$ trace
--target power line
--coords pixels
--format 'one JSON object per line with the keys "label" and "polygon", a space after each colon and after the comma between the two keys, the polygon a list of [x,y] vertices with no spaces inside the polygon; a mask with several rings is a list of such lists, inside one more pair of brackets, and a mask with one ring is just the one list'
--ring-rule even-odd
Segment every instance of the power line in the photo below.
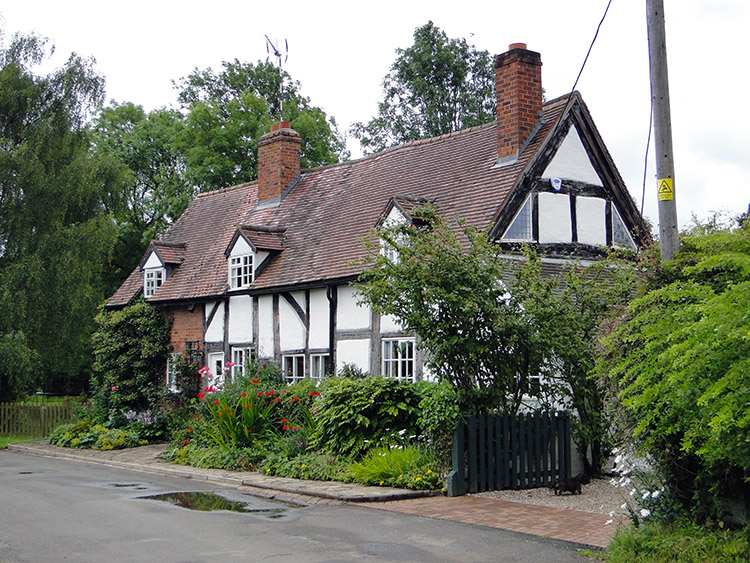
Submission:
{"label": "power line", "polygon": [[589,48],[583,63],[572,89],[571,88],[571,92],[575,91],[576,87],[584,69],[595,42],[597,38],[601,27],[605,19],[612,1],[613,0],[609,0],[603,15],[597,27],[596,32],[592,41]]}

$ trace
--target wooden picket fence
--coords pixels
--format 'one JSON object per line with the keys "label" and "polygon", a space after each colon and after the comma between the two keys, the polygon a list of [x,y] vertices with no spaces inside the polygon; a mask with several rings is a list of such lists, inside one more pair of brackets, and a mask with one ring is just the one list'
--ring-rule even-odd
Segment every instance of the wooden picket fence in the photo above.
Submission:
{"label": "wooden picket fence", "polygon": [[492,415],[468,417],[466,423],[458,426],[454,432],[452,448],[452,469],[447,478],[447,496],[455,496],[492,490],[533,488],[547,486],[559,477],[569,477],[571,464],[570,415],[566,412],[551,413],[535,413],[512,415]]}
{"label": "wooden picket fence", "polygon": [[11,403],[0,403],[0,435],[9,436],[46,436],[50,434],[54,427],[62,423],[71,422],[75,419],[72,406],[68,404],[38,405]]}

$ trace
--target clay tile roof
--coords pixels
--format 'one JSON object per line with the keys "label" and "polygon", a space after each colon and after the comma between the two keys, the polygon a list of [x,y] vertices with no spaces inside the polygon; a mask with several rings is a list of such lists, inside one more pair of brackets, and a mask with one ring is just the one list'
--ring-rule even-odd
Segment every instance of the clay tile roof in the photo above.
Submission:
{"label": "clay tile roof", "polygon": [[[378,224],[384,210],[392,199],[407,213],[424,200],[434,201],[451,225],[459,217],[480,228],[487,228],[496,221],[510,194],[521,179],[559,120],[574,94],[545,103],[544,124],[514,163],[497,168],[497,127],[495,122],[437,137],[413,142],[353,161],[302,171],[300,180],[277,206],[257,209],[257,182],[199,195],[162,238],[161,244],[184,244],[181,264],[152,297],[153,302],[215,298],[226,293],[228,272],[225,250],[239,230],[258,248],[284,251],[273,253],[250,289],[260,291],[353,278],[363,269],[358,263],[365,250],[362,242]],[[142,286],[142,273],[134,272],[107,304],[112,307],[127,304]]]}
{"label": "clay tile roof", "polygon": [[161,241],[152,241],[151,246],[163,264],[180,264],[184,258],[186,247],[186,243],[172,243]]}
{"label": "clay tile roof", "polygon": [[283,250],[284,246],[284,235],[285,229],[281,228],[271,228],[260,226],[241,225],[239,231],[256,249],[271,250]]}

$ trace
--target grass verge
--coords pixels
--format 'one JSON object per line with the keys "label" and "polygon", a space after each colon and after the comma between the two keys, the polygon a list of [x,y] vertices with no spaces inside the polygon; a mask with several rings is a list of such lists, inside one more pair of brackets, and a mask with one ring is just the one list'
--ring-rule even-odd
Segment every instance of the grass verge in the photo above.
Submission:
{"label": "grass verge", "polygon": [[10,444],[41,439],[41,437],[37,436],[0,436],[0,449],[4,449]]}

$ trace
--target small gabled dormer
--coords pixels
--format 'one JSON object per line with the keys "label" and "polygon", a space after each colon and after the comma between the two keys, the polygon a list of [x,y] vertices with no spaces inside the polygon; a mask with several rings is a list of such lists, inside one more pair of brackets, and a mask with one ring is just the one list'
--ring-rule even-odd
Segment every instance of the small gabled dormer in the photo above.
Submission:
{"label": "small gabled dormer", "polygon": [[244,289],[250,287],[257,277],[268,264],[272,255],[283,250],[284,229],[258,227],[258,226],[241,225],[234,234],[226,250],[228,273],[228,286],[230,291]]}
{"label": "small gabled dormer", "polygon": [[[418,207],[432,202],[433,200],[420,197],[418,198],[406,196],[394,196],[389,202],[381,215],[376,227],[378,230],[399,225],[414,225],[419,226],[421,223],[419,219],[414,217],[413,210]],[[380,252],[391,262],[397,263],[399,259],[397,250],[391,245],[381,238],[380,245]]]}
{"label": "small gabled dormer", "polygon": [[140,265],[143,275],[143,296],[148,299],[153,296],[161,285],[170,277],[183,261],[186,247],[185,243],[169,243],[158,241],[152,241]]}

